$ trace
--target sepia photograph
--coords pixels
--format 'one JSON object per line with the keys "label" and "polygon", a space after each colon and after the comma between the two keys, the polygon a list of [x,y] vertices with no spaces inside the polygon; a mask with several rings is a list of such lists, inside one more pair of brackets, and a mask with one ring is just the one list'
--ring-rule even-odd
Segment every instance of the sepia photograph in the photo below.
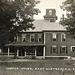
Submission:
{"label": "sepia photograph", "polygon": [[75,75],[75,0],[0,0],[0,75]]}

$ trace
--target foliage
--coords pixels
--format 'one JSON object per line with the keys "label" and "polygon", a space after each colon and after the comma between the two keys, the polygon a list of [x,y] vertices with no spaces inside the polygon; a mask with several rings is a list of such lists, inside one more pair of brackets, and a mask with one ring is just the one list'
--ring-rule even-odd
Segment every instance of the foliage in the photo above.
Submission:
{"label": "foliage", "polygon": [[0,0],[0,45],[2,45],[8,43],[9,41],[13,42],[14,41],[14,37],[17,33],[18,32],[25,30],[23,31],[25,31],[31,28],[32,29],[36,28],[34,27],[32,22],[34,21],[32,18],[32,17],[34,14],[38,14],[40,12],[39,9],[35,8],[36,4],[40,3],[38,2],[40,1],[30,0]]}
{"label": "foliage", "polygon": [[65,26],[68,31],[69,31],[73,38],[75,38],[75,0],[67,0],[63,2],[62,5],[61,7],[60,5],[61,9],[62,9],[66,11],[67,13],[66,17],[67,16],[65,19],[64,16],[61,18],[60,23],[64,26]]}

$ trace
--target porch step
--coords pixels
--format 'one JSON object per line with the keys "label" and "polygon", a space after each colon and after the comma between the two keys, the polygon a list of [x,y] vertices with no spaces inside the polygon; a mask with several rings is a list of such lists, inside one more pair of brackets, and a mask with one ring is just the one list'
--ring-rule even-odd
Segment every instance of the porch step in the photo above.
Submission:
{"label": "porch step", "polygon": [[8,55],[10,56],[6,55],[0,55],[0,58],[5,57],[6,58],[10,57],[14,57],[14,55]]}
{"label": "porch step", "polygon": [[26,58],[24,56],[19,56],[18,58],[22,59]]}

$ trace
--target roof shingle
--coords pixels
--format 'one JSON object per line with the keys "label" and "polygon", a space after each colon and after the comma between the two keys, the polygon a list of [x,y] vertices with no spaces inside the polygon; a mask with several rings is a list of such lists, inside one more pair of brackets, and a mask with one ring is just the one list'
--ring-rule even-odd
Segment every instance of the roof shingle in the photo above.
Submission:
{"label": "roof shingle", "polygon": [[35,20],[33,23],[35,27],[35,29],[31,31],[38,31],[51,30],[61,30],[59,31],[64,30],[65,30],[67,29],[58,23],[60,22],[51,22],[48,20]]}

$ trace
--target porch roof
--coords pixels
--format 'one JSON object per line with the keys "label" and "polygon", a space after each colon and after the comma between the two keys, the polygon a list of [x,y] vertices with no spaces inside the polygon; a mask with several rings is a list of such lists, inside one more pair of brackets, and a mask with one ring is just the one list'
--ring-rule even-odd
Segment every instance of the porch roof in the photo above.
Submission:
{"label": "porch roof", "polygon": [[33,43],[29,44],[25,43],[11,43],[9,44],[4,45],[7,46],[46,46],[43,44],[35,44]]}

